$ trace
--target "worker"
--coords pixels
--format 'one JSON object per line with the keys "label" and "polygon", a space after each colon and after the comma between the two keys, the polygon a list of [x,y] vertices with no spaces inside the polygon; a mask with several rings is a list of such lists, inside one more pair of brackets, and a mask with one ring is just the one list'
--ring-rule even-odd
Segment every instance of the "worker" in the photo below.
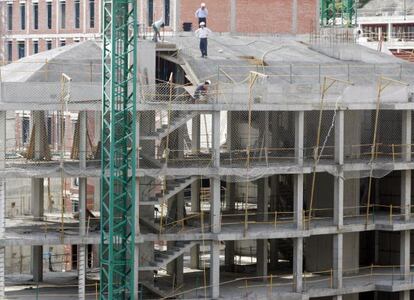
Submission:
{"label": "worker", "polygon": [[200,28],[196,30],[195,34],[200,40],[200,49],[202,57],[202,58],[206,58],[207,56],[207,48],[208,44],[207,40],[210,33],[211,35],[212,31],[205,26],[205,22],[201,22],[200,24]]}
{"label": "worker", "polygon": [[209,80],[207,80],[202,83],[203,84],[198,85],[195,91],[194,96],[194,100],[198,100],[201,98],[199,97],[204,97],[206,96],[208,91],[208,87],[211,85],[211,81]]}
{"label": "worker", "polygon": [[200,8],[197,9],[195,13],[196,18],[198,18],[198,24],[202,23],[200,22],[204,22],[206,25],[207,23],[208,9],[206,8],[206,4],[202,2]]}
{"label": "worker", "polygon": [[157,21],[155,21],[152,25],[152,26],[154,33],[153,40],[154,42],[158,42],[158,39],[161,39],[160,30],[162,27],[163,29],[165,25],[164,20],[164,18],[162,18]]}

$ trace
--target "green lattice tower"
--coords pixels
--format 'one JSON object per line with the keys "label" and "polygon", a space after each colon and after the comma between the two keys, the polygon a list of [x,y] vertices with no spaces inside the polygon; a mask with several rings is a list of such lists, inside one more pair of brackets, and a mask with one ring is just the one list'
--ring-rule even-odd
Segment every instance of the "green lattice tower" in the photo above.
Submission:
{"label": "green lattice tower", "polygon": [[134,299],[134,250],[135,232],[134,227],[136,155],[135,143],[136,109],[136,31],[136,0],[103,0],[102,22],[103,42],[103,55],[102,59],[103,71],[102,117],[101,188],[101,238],[100,261],[101,266],[100,277],[100,299]]}
{"label": "green lattice tower", "polygon": [[320,21],[322,27],[332,27],[336,26],[345,27],[352,27],[356,25],[357,16],[356,3],[358,1],[352,0],[320,0]]}

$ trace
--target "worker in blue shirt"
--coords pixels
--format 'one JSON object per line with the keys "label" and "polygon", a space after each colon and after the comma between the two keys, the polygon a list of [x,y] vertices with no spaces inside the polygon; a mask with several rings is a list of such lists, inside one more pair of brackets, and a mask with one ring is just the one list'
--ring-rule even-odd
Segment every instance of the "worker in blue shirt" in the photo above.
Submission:
{"label": "worker in blue shirt", "polygon": [[207,94],[208,88],[210,84],[211,86],[211,82],[210,80],[206,80],[206,81],[199,85],[197,87],[195,91],[194,96],[193,95],[194,100],[199,100],[201,96],[202,97],[205,97]]}
{"label": "worker in blue shirt", "polygon": [[204,22],[205,26],[207,23],[208,9],[206,7],[205,3],[201,3],[200,9],[199,7],[195,13],[196,18],[198,18],[198,24]]}

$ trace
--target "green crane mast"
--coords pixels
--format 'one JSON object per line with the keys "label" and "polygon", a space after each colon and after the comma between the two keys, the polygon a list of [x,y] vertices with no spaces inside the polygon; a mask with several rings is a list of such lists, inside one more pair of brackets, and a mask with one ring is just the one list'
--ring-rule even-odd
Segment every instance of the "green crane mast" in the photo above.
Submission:
{"label": "green crane mast", "polygon": [[101,169],[101,209],[100,282],[100,299],[134,299],[134,270],[135,212],[136,136],[136,45],[137,41],[136,0],[102,0],[102,31],[103,35],[102,78],[102,132]]}
{"label": "green crane mast", "polygon": [[320,23],[322,27],[333,27],[337,26],[342,27],[353,27],[356,25],[357,15],[357,6],[358,0],[320,0]]}

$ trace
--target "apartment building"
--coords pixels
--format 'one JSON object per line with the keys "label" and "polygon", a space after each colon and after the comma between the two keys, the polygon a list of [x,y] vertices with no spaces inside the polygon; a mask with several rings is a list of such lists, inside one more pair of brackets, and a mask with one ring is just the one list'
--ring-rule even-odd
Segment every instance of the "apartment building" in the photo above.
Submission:
{"label": "apartment building", "polygon": [[1,5],[2,17],[2,50],[0,53],[2,62],[6,63],[43,51],[66,45],[71,43],[99,37],[100,25],[100,0],[74,0],[70,1],[60,0],[28,0],[24,1],[12,0],[9,1],[2,1]]}

